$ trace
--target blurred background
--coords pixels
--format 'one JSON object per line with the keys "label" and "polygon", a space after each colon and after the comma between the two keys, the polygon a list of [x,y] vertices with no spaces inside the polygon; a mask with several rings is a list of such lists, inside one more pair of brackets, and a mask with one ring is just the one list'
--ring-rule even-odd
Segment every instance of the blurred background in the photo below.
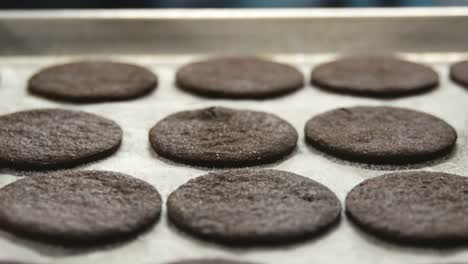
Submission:
{"label": "blurred background", "polygon": [[51,8],[266,8],[289,7],[374,7],[421,6],[468,6],[468,0],[28,0],[0,0],[0,9],[15,9],[19,8],[24,9]]}

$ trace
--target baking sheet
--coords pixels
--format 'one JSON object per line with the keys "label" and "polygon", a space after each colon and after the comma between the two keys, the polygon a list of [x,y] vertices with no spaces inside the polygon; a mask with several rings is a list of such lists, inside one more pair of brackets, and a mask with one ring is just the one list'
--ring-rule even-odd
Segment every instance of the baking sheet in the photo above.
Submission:
{"label": "baking sheet", "polygon": [[[297,151],[285,160],[265,167],[286,170],[308,177],[324,184],[333,190],[343,202],[349,190],[364,179],[397,169],[422,169],[468,175],[466,164],[468,149],[466,145],[468,91],[447,80],[449,62],[468,57],[464,54],[453,54],[449,57],[438,54],[409,54],[408,59],[433,65],[441,77],[441,87],[426,94],[398,99],[387,100],[369,99],[328,93],[308,86],[293,94],[270,100],[214,100],[201,98],[181,91],[174,86],[174,72],[182,64],[193,60],[201,56],[121,56],[108,58],[141,64],[148,67],[159,75],[160,81],[159,88],[152,94],[141,99],[125,102],[78,105],[59,103],[28,95],[25,88],[28,77],[43,66],[72,60],[79,57],[0,57],[1,82],[0,87],[0,115],[20,110],[47,107],[59,107],[87,111],[113,119],[123,127],[124,135],[122,147],[116,154],[102,161],[85,165],[79,168],[114,170],[129,174],[153,184],[160,192],[164,200],[176,188],[190,179],[204,174],[209,170],[176,164],[159,158],[150,148],[147,137],[148,130],[158,121],[172,112],[218,105],[272,112],[291,122],[300,134]],[[118,245],[87,250],[74,250],[45,245],[17,238],[6,233],[0,233],[0,258],[11,258],[42,263],[163,263],[185,258],[222,257],[266,263],[365,263],[371,264],[402,263],[444,263],[468,260],[468,247],[449,250],[432,250],[403,247],[381,241],[363,233],[351,225],[345,216],[338,227],[321,237],[304,242],[283,247],[236,249],[198,240],[180,232],[171,226],[164,212],[161,220],[153,229],[134,240]],[[304,141],[303,128],[306,121],[314,115],[334,108],[355,105],[390,105],[417,109],[439,116],[455,127],[459,134],[458,148],[449,158],[430,163],[404,168],[363,166],[359,164],[340,161],[324,155],[306,145]],[[301,69],[307,77],[314,64],[330,59],[334,55],[271,55],[272,59],[290,63]],[[30,174],[1,169],[0,184],[3,185],[18,179],[17,175]]]}
{"label": "baking sheet", "polygon": [[[256,11],[169,11],[165,12],[107,11],[79,12],[70,11],[48,12],[0,12],[0,115],[32,108],[57,107],[87,111],[115,120],[124,130],[123,144],[116,154],[106,159],[79,167],[83,169],[113,170],[129,174],[153,184],[165,200],[172,191],[190,179],[205,174],[210,170],[177,164],[160,158],[151,150],[147,137],[148,131],[157,121],[174,112],[217,105],[272,112],[289,121],[300,133],[297,150],[284,161],[260,167],[286,170],[308,177],[324,184],[334,191],[343,203],[347,191],[364,179],[395,170],[420,169],[467,175],[468,146],[467,142],[468,118],[466,107],[468,91],[448,80],[448,64],[468,57],[463,51],[468,45],[468,35],[456,30],[468,22],[468,9],[451,9],[382,10],[286,11],[269,11],[263,14]],[[307,86],[293,94],[269,100],[238,100],[206,99],[178,90],[174,84],[174,72],[180,65],[215,53],[244,53],[257,54],[294,65],[304,72],[307,83],[310,71],[314,66],[345,52],[407,52],[400,55],[409,59],[433,66],[440,75],[441,83],[439,88],[426,94],[389,100],[363,98],[329,93]],[[0,231],[0,259],[13,259],[38,263],[116,263],[155,264],[189,258],[219,257],[263,263],[357,263],[362,264],[425,263],[468,263],[468,247],[439,250],[415,248],[384,242],[358,230],[343,215],[341,223],[333,230],[316,239],[281,247],[231,248],[199,240],[180,232],[168,223],[164,208],[161,221],[151,230],[135,239],[121,244],[85,250],[76,250],[47,245],[23,239]],[[451,156],[433,162],[406,167],[372,166],[341,161],[325,155],[305,145],[303,129],[306,121],[314,115],[335,108],[355,105],[389,105],[417,109],[436,115],[454,126],[459,135],[458,146]],[[47,65],[78,59],[99,57],[145,65],[159,75],[159,88],[147,97],[131,101],[80,105],[55,102],[29,95],[26,91],[26,81],[34,72]],[[31,173],[0,168],[0,187]]]}

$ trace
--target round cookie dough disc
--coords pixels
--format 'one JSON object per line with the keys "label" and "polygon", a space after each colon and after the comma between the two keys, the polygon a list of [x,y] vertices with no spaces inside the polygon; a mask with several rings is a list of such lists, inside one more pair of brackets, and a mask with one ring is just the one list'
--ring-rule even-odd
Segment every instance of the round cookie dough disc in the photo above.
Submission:
{"label": "round cookie dough disc", "polygon": [[436,172],[413,171],[388,174],[366,180],[357,186],[346,197],[346,210],[349,217],[362,228],[378,236],[394,241],[442,247],[456,243],[468,243],[468,207],[466,206],[468,190],[468,178],[460,176]]}
{"label": "round cookie dough disc", "polygon": [[156,189],[149,184],[145,182],[121,173],[105,171],[65,171],[63,172],[31,177],[19,180],[0,189],[0,226],[7,231],[33,239],[59,244],[85,246],[125,239],[135,235],[145,230],[158,220],[161,210],[161,198]]}
{"label": "round cookie dough disc", "polygon": [[468,88],[468,61],[461,61],[451,66],[450,71],[450,75],[451,79],[460,84]]}
{"label": "round cookie dough disc", "polygon": [[144,67],[128,64],[105,61],[81,61],[48,67],[40,71],[30,78],[28,90],[32,93],[45,97],[62,101],[77,102],[93,102],[127,100],[145,95],[155,89],[158,81],[156,75]]}
{"label": "round cookie dough disc", "polygon": [[312,180],[289,172],[274,170],[232,170],[223,172],[211,173],[191,180],[180,187],[169,196],[167,204],[169,219],[178,227],[201,238],[205,238],[227,243],[235,243],[241,245],[261,243],[280,243],[304,238],[316,235],[338,221],[340,217],[341,205],[335,194],[326,187]]}
{"label": "round cookie dough disc", "polygon": [[341,59],[320,65],[312,71],[311,80],[312,84],[327,90],[344,93],[368,96],[398,96],[423,92],[437,86],[439,81],[437,73],[429,67],[395,58],[382,56],[356,56]]}
{"label": "round cookie dough disc", "polygon": [[175,113],[158,122],[151,130],[149,136],[152,147],[160,155],[169,159],[187,164],[211,167],[230,167],[256,165],[276,161],[288,155],[294,150],[297,143],[298,135],[295,129],[287,122],[274,115],[262,112],[242,110],[237,110],[221,107],[213,107],[204,109]]}
{"label": "round cookie dough disc", "polygon": [[178,70],[176,77],[177,83],[179,87],[188,91],[199,94],[213,97],[236,98],[265,98],[277,96],[295,91],[303,86],[304,80],[303,74],[295,68],[291,66],[262,59],[253,57],[225,57],[223,58],[211,59],[189,64]]}
{"label": "round cookie dough disc", "polygon": [[30,169],[53,169],[69,167],[96,160],[110,155],[116,151],[120,145],[122,138],[122,130],[114,121],[92,114],[83,112],[59,109],[40,109],[18,112],[0,116],[0,164],[8,167],[12,167],[23,170]]}
{"label": "round cookie dough disc", "polygon": [[252,264],[254,263],[246,262],[240,262],[222,259],[201,259],[197,260],[189,260],[174,262],[169,263],[171,264]]}
{"label": "round cookie dough disc", "polygon": [[305,127],[305,134],[307,142],[318,149],[340,158],[365,163],[390,164],[407,164],[430,160],[444,155],[450,152],[456,144],[457,134],[451,126],[441,119],[425,113],[407,109],[391,107],[371,107],[363,106],[337,109],[317,115],[308,121]]}

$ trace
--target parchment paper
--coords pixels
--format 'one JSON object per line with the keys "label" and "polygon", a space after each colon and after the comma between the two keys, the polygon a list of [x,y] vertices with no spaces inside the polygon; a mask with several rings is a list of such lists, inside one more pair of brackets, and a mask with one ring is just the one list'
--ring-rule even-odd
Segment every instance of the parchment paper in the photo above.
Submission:
{"label": "parchment paper", "polygon": [[[274,113],[287,120],[298,130],[300,137],[295,153],[283,161],[263,167],[286,170],[308,177],[324,184],[333,190],[343,202],[348,191],[362,180],[391,171],[403,169],[421,169],[467,175],[468,148],[465,143],[468,117],[468,90],[453,83],[448,79],[448,64],[463,58],[467,58],[466,54],[406,54],[409,59],[433,65],[440,75],[441,83],[439,88],[426,94],[389,100],[371,99],[334,94],[321,91],[308,85],[301,90],[286,96],[270,100],[220,100],[206,99],[181,91],[174,86],[174,72],[181,64],[191,61],[201,55],[168,56],[141,56],[124,55],[111,58],[124,61],[138,63],[148,67],[159,75],[159,87],[155,92],[144,98],[126,102],[87,104],[71,104],[55,102],[29,95],[26,91],[26,80],[43,66],[71,60],[78,57],[0,57],[0,115],[20,110],[47,107],[59,107],[87,111],[115,120],[124,130],[123,144],[116,154],[108,158],[79,168],[113,170],[129,174],[153,184],[160,192],[164,200],[176,188],[190,179],[207,173],[209,169],[189,167],[160,159],[150,148],[147,136],[149,129],[158,121],[167,115],[177,111],[218,105],[236,108],[254,109]],[[0,259],[13,259],[38,263],[88,264],[95,263],[135,264],[144,263],[165,263],[186,258],[219,257],[263,263],[322,264],[337,263],[358,264],[429,263],[468,263],[468,247],[447,250],[419,249],[384,242],[358,230],[343,216],[339,226],[319,238],[282,247],[257,247],[245,249],[231,248],[199,240],[180,232],[168,223],[165,208],[161,220],[153,229],[133,240],[121,244],[84,250],[77,250],[57,247],[19,238],[5,232],[0,232]],[[314,115],[334,108],[355,105],[390,105],[418,109],[438,116],[455,127],[459,135],[458,146],[454,153],[447,158],[424,164],[406,167],[377,167],[341,161],[323,154],[307,146],[304,141],[303,128],[306,121]],[[298,55],[273,55],[274,59],[290,63],[300,68],[308,78],[311,69],[315,64],[331,59],[333,55]],[[6,185],[22,176],[35,173],[13,171],[3,168],[0,172],[0,186]]]}

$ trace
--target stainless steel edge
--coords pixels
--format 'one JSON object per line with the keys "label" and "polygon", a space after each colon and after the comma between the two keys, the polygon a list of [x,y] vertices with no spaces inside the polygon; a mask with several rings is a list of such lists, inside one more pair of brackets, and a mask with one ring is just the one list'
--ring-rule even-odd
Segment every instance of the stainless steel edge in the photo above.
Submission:
{"label": "stainless steel edge", "polygon": [[0,55],[117,54],[164,54],[227,53],[231,54],[246,53],[308,53],[413,52],[462,52],[468,48],[468,34],[464,34],[464,29],[468,23],[468,8],[410,8],[398,9],[385,8],[381,9],[293,9],[267,10],[263,9],[243,10],[232,9],[184,10],[179,9],[161,10],[80,10],[36,11],[0,11]]}

